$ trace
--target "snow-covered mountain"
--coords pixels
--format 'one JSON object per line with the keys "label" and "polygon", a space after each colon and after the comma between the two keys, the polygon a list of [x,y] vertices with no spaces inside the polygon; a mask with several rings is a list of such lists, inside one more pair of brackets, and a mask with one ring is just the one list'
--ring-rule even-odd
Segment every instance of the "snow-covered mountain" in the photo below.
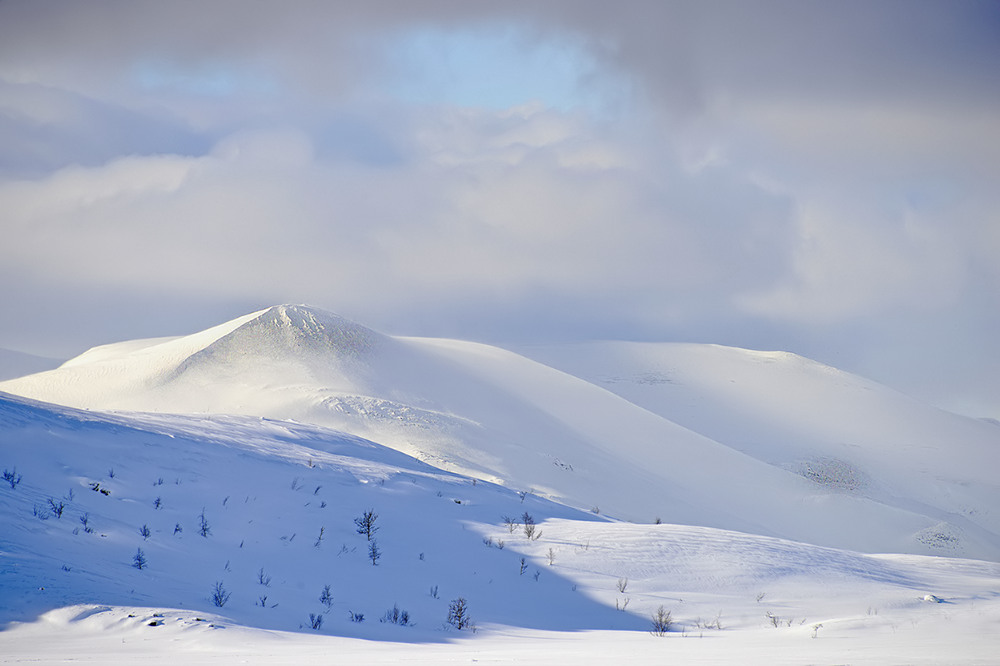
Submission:
{"label": "snow-covered mountain", "polygon": [[0,383],[0,391],[85,409],[266,417],[330,427],[391,447],[434,466],[624,520],[713,527],[861,551],[942,554],[1000,560],[1000,485],[992,473],[1000,443],[1000,428],[918,404],[886,388],[796,356],[696,345],[595,345],[533,350],[548,365],[496,347],[460,341],[386,336],[329,313],[302,306],[276,306],[183,338],[134,341],[95,348],[55,370]]}
{"label": "snow-covered mountain", "polygon": [[[682,661],[765,663],[840,662],[991,663],[1000,608],[997,482],[991,477],[1000,428],[935,410],[871,382],[792,355],[705,346],[608,343],[511,351],[468,342],[386,336],[334,315],[302,306],[276,306],[189,336],[134,341],[98,347],[51,370],[0,383],[0,659],[35,663],[173,661],[182,651],[185,662],[327,663],[330,652],[357,663],[437,663],[481,657],[552,663],[607,663],[627,654],[654,664],[662,661],[663,645],[649,635],[652,617],[671,611],[670,637],[712,637],[713,641],[672,641],[669,654]],[[479,633],[456,627],[453,608],[461,598]],[[376,514],[371,541],[358,531],[357,519]]]}

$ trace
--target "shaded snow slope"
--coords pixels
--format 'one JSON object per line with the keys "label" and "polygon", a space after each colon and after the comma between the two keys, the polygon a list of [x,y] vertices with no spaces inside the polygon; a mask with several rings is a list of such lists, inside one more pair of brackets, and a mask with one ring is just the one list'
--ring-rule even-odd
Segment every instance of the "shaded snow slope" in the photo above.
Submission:
{"label": "shaded snow slope", "polygon": [[[445,469],[468,474],[623,519],[704,525],[866,551],[935,553],[1000,559],[1000,539],[995,521],[996,483],[980,474],[982,450],[968,447],[928,491],[927,459],[889,447],[872,455],[896,466],[863,464],[799,444],[797,430],[782,431],[775,447],[798,452],[798,466],[719,437],[701,421],[688,423],[608,388],[498,348],[466,342],[384,336],[332,314],[300,306],[277,306],[188,337],[97,348],[53,371],[0,384],[1,390],[89,409],[252,415],[325,425],[373,440]],[[706,409],[706,421],[739,423],[743,413],[757,409],[758,395],[736,393],[672,397],[717,406],[723,398],[730,403],[726,409]],[[789,415],[790,421],[817,441],[836,414],[824,419]],[[855,426],[875,449],[883,446],[875,435],[892,426],[876,419]],[[841,473],[840,463],[864,485],[815,482]],[[795,389],[776,386],[774,400]],[[812,464],[820,471],[810,474],[800,464]],[[965,436],[945,428],[939,436]],[[823,396],[810,404],[822,411]]]}
{"label": "shaded snow slope", "polygon": [[[552,517],[588,519],[588,515],[538,498],[520,498],[515,492],[441,471],[380,445],[324,428],[243,417],[190,417],[170,415],[107,415],[42,404],[0,394],[3,469],[17,473],[20,483],[0,487],[0,622],[30,619],[49,609],[73,604],[148,605],[213,610],[246,625],[296,631],[311,613],[324,615],[333,633],[374,638],[410,638],[381,626],[377,619],[397,602],[428,629],[436,629],[447,617],[447,601],[462,594],[474,597],[480,618],[553,630],[638,627],[637,619],[577,597],[572,618],[558,611],[570,602],[569,583],[532,601],[537,611],[518,620],[514,615],[528,594],[556,586],[554,575],[538,582],[520,574],[517,550],[485,545],[471,524],[494,524],[493,533],[515,540],[500,523],[501,515],[529,512],[540,522]],[[354,519],[370,508],[377,513],[375,540],[381,555],[373,566],[365,536],[357,533]],[[232,598],[220,609],[211,600],[215,582],[222,582]],[[328,607],[319,598],[328,584],[334,599]],[[348,611],[366,615],[367,623],[350,622]],[[146,566],[136,569],[134,557],[141,549]]]}
{"label": "shaded snow slope", "polygon": [[[483,654],[556,663],[605,663],[624,652],[657,663],[664,655],[745,663],[859,662],[859,657],[929,663],[943,660],[988,663],[992,628],[1000,618],[1000,564],[952,558],[865,554],[704,527],[625,524],[442,471],[372,442],[321,427],[248,417],[92,413],[0,394],[0,468],[17,471],[20,483],[0,485],[0,651],[6,661],[175,661],[180,651],[188,664],[238,658],[257,663],[322,663],[333,652],[354,661],[438,663]],[[649,635],[650,615],[663,605],[676,621],[666,641],[703,636],[706,640],[667,644]],[[377,567],[369,559],[368,540],[355,529],[354,518],[369,508],[377,511]],[[450,601],[464,597],[479,633],[457,630],[446,623]],[[538,537],[528,540],[521,524],[504,525],[502,516],[533,515]],[[393,606],[408,613],[409,627],[379,621]],[[221,608],[211,602],[216,582],[230,595]],[[146,560],[142,570],[133,566],[139,550]],[[198,532],[203,515],[208,528],[204,537]],[[324,618],[314,630],[309,616]],[[332,598],[320,600],[327,584]]]}

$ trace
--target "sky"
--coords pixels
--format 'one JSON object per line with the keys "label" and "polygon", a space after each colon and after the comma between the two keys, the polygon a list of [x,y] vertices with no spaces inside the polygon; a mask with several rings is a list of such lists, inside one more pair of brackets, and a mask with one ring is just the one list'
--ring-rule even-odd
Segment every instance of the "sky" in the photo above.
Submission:
{"label": "sky", "polygon": [[307,302],[388,333],[463,338],[503,345],[613,339],[702,342],[791,351],[861,374],[963,414],[1000,418],[1000,58],[1000,3],[986,1],[696,2],[566,0],[489,2],[446,0],[248,2],[1,0],[0,10],[0,312],[0,347],[64,359],[111,341],[190,333],[273,304]]}

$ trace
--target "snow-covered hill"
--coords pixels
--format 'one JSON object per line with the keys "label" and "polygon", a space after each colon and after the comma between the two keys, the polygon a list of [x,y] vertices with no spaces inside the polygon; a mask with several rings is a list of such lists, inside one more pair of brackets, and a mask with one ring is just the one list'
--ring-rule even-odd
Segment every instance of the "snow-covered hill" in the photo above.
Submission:
{"label": "snow-covered hill", "polygon": [[1000,560],[1000,485],[990,472],[1000,441],[1000,428],[955,416],[905,399],[883,387],[797,357],[695,345],[647,347],[571,347],[546,352],[564,372],[509,351],[464,341],[388,337],[328,313],[302,306],[276,306],[190,336],[120,343],[93,349],[53,371],[0,383],[2,391],[88,409],[259,416],[333,427],[398,450],[438,467],[625,520],[708,526],[864,551],[959,555]]}
{"label": "snow-covered hill", "polygon": [[994,471],[1000,458],[1000,427],[995,422],[958,415],[929,406],[880,384],[787,352],[762,352],[715,345],[665,343],[599,342],[573,345],[526,347],[520,351],[537,360],[590,381],[652,412],[764,462],[800,474],[818,484],[938,516],[942,523],[918,537],[932,543],[943,553],[961,546],[962,534],[986,529],[994,535],[1000,533],[1000,484]]}
{"label": "snow-covered hill", "polygon": [[[328,663],[330,655],[363,663],[439,663],[483,657],[546,663],[608,663],[627,653],[638,663],[659,663],[667,653],[683,661],[761,663],[843,662],[986,663],[995,655],[993,633],[1000,616],[1000,564],[953,558],[865,554],[707,527],[623,523],[429,466],[384,446],[327,428],[244,416],[96,413],[0,394],[0,465],[8,479],[0,491],[0,662],[173,662]],[[449,607],[464,598],[477,633],[448,624]],[[374,510],[376,558],[354,519]],[[662,606],[674,623],[663,638],[650,635],[651,618]],[[526,536],[524,513],[537,523],[534,539]]]}

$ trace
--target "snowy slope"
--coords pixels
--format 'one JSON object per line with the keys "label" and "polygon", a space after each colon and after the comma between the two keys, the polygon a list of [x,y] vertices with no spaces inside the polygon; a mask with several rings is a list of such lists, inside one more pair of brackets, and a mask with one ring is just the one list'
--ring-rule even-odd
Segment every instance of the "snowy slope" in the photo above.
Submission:
{"label": "snowy slope", "polygon": [[[995,643],[990,629],[1000,621],[1000,564],[950,558],[865,554],[704,527],[621,523],[437,469],[380,445],[325,428],[249,417],[93,413],[0,395],[0,466],[21,481],[0,486],[0,658],[4,663],[123,662],[188,663],[328,663],[331,654],[363,663],[440,663],[484,657],[552,663],[608,663],[626,652],[642,663],[661,663],[663,656],[721,663],[883,662],[887,661],[989,663]],[[366,537],[357,533],[353,519],[369,508],[377,511],[378,566],[371,564]],[[446,623],[450,601],[465,597],[478,633],[458,630]],[[662,605],[676,621],[665,639],[649,635],[650,616]],[[528,539],[521,524],[505,525],[502,517],[529,512],[538,523],[537,539]],[[394,606],[409,613],[408,626],[378,621]],[[217,582],[231,595],[221,608],[210,600]],[[140,569],[133,565],[140,549],[147,563]],[[198,532],[202,515],[210,527],[204,537]],[[328,605],[319,599],[328,584],[332,595]],[[315,630],[310,615],[324,619]]]}
{"label": "snowy slope", "polygon": [[[850,377],[833,371],[824,377],[801,373],[812,410],[791,410],[785,430],[775,429],[758,449],[727,436],[740,431],[746,412],[768,414],[755,390],[724,392],[717,387],[667,398],[671,404],[691,404],[703,418],[683,420],[633,396],[611,392],[616,385],[585,380],[499,348],[467,342],[385,336],[326,312],[299,306],[277,306],[188,337],[108,345],[91,351],[56,370],[0,384],[2,391],[90,409],[250,415],[324,425],[370,439],[437,466],[627,520],[709,526],[872,552],[936,553],[1000,560],[997,483],[987,472],[997,438],[967,439],[967,431],[946,420],[932,432],[943,441],[958,441],[955,458],[947,461],[925,438],[915,450],[881,436],[900,414],[879,415],[886,392],[867,388],[872,407],[864,420],[851,425],[871,452],[855,459],[831,445],[825,431],[841,420],[836,386]],[[767,387],[776,402],[807,394],[788,382]],[[717,362],[722,371],[757,376],[737,358]],[[688,349],[690,373],[700,373],[699,346]],[[836,483],[840,473],[862,482]]]}
{"label": "snowy slope", "polygon": [[961,549],[965,535],[983,531],[1000,534],[1000,483],[995,472],[1000,456],[1000,426],[993,422],[965,417],[931,407],[877,383],[791,353],[754,351],[715,345],[659,343],[601,342],[583,344],[524,348],[524,354],[599,385],[633,403],[757,459],[804,476],[818,484],[920,511],[940,519],[941,523],[918,537],[944,553]]}

